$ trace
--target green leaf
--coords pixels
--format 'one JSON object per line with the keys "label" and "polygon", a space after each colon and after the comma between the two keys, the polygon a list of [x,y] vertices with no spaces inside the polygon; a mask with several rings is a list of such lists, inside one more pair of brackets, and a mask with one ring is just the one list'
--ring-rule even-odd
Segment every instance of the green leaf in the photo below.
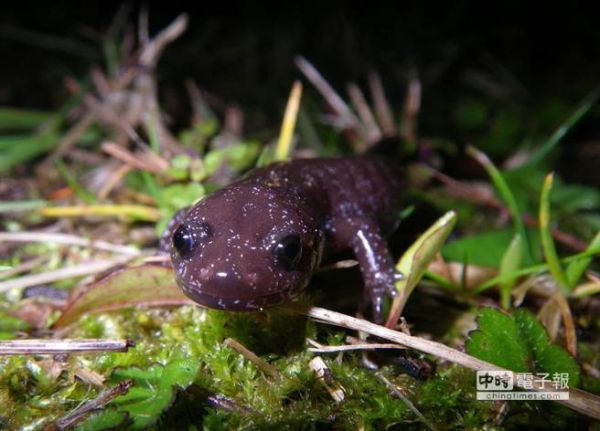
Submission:
{"label": "green leaf", "polygon": [[230,147],[215,149],[206,154],[204,158],[204,162],[207,175],[211,175],[213,173],[224,163],[229,163],[230,166],[239,171],[243,170],[251,166],[258,156],[260,151],[260,144],[255,141],[245,141]]}
{"label": "green leaf", "polygon": [[435,222],[432,226],[417,239],[401,257],[396,266],[396,271],[405,277],[396,282],[395,286],[399,293],[394,299],[385,325],[389,327],[395,327],[399,318],[410,295],[425,273],[430,263],[439,252],[456,223],[457,214],[453,211],[449,211]]}
{"label": "green leaf", "polygon": [[228,149],[228,159],[231,166],[236,170],[241,171],[253,165],[253,164],[258,156],[261,149],[260,142],[248,140],[250,141],[245,141]]}
{"label": "green leaf", "polygon": [[533,361],[533,370],[538,372],[559,373],[568,373],[569,377],[569,387],[575,387],[579,384],[580,376],[580,370],[577,363],[564,349],[559,346],[552,344],[544,328],[534,315],[524,310],[518,310],[514,313],[513,318],[517,326],[523,340],[529,349],[531,357]]}
{"label": "green leaf", "polygon": [[192,159],[189,155],[185,154],[177,154],[170,160],[170,164],[166,171],[168,175],[178,180],[184,180],[188,178],[189,170],[192,163]]}
{"label": "green leaf", "polygon": [[194,204],[206,194],[206,189],[201,183],[192,181],[185,184],[174,184],[164,187],[158,191],[160,195],[158,200],[161,206],[161,220],[156,226],[156,233],[160,236],[177,211],[183,208],[189,207]]}
{"label": "green leaf", "polygon": [[478,329],[471,333],[466,345],[468,353],[480,359],[511,370],[517,372],[549,373],[551,377],[555,373],[569,373],[569,387],[575,387],[579,384],[580,372],[577,362],[563,349],[556,345],[552,344],[545,330],[539,321],[531,314],[524,310],[518,310],[511,316],[493,308],[484,308],[478,318]]}
{"label": "green leaf", "polygon": [[466,345],[468,353],[480,359],[517,372],[524,372],[529,370],[528,361],[528,351],[511,316],[493,308],[484,308],[478,317],[478,329],[471,333]]}
{"label": "green leaf", "polygon": [[[446,260],[460,262],[467,261],[471,264],[481,266],[499,268],[506,250],[507,250],[515,234],[514,230],[510,229],[502,229],[489,232],[467,236],[451,242],[443,247],[442,254]],[[528,230],[528,235],[532,241],[537,242],[538,232],[533,230]],[[522,264],[526,265],[531,264],[524,254]],[[534,259],[538,261],[538,257],[534,255]]]}
{"label": "green leaf", "polygon": [[186,389],[194,380],[200,365],[197,360],[177,359],[164,366],[157,364],[145,370],[135,367],[115,371],[113,377],[120,380],[127,379],[133,379],[136,383],[128,392],[115,399],[112,404],[116,406],[119,411],[128,413],[133,420],[132,429],[143,429],[153,424],[158,418],[160,414],[172,404],[176,389]]}
{"label": "green leaf", "polygon": [[400,312],[412,291],[421,279],[431,262],[440,250],[456,224],[457,217],[455,211],[449,211],[439,219],[410,246],[397,263],[396,270],[405,276],[405,277],[396,283],[396,287],[400,294],[394,301],[394,308],[399,307]]}
{"label": "green leaf", "polygon": [[162,196],[161,199],[165,205],[174,211],[192,205],[205,195],[205,189],[200,183],[194,182],[186,184],[175,184],[162,188],[160,192]]}

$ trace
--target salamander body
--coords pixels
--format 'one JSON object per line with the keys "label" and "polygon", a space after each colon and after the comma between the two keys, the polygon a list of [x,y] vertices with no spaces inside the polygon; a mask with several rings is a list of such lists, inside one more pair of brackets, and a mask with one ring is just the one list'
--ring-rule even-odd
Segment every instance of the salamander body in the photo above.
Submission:
{"label": "salamander body", "polygon": [[329,158],[298,160],[278,163],[254,170],[244,178],[204,198],[183,215],[175,219],[170,234],[170,254],[178,284],[186,295],[200,304],[213,308],[233,310],[258,310],[281,303],[295,296],[304,289],[324,256],[350,250],[356,255],[363,276],[367,297],[373,305],[374,315],[380,317],[382,300],[385,294],[394,294],[394,265],[386,240],[395,227],[402,183],[398,166],[379,156],[368,155],[351,158]]}

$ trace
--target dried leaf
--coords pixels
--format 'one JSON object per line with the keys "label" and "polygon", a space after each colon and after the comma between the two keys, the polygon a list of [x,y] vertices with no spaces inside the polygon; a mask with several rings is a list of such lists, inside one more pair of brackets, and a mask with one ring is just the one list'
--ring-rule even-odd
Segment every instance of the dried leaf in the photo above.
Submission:
{"label": "dried leaf", "polygon": [[60,327],[72,322],[85,313],[96,312],[101,312],[135,306],[169,306],[189,304],[194,304],[191,300],[187,299],[176,284],[171,268],[153,264],[147,264],[135,267],[128,267],[114,272],[89,286],[85,291],[75,294],[69,301],[63,313],[53,327]]}

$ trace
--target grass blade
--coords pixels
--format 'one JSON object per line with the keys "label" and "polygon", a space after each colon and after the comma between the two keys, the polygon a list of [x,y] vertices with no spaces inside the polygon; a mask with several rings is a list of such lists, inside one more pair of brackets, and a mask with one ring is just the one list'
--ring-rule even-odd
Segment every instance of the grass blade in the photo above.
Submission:
{"label": "grass blade", "polygon": [[288,159],[290,155],[293,136],[293,134],[298,116],[299,105],[302,93],[302,85],[300,81],[295,81],[292,88],[287,104],[282,124],[280,133],[275,152],[275,161],[282,161]]}
{"label": "grass blade", "polygon": [[[490,288],[506,281],[513,277],[518,277],[530,275],[543,272],[548,270],[548,266],[547,263],[543,263],[519,269],[510,274],[500,275],[486,281],[477,287],[473,292],[478,294]],[[600,245],[595,247],[591,247],[587,250],[583,252],[575,254],[566,258],[562,259],[561,263],[566,264],[578,261],[600,253]]]}
{"label": "grass blade", "polygon": [[72,217],[95,216],[125,216],[140,220],[153,222],[160,219],[160,211],[153,207],[138,205],[92,205],[94,206],[56,207],[41,208],[38,212],[43,216],[50,217]]}
{"label": "grass blade", "polygon": [[[518,270],[521,264],[523,247],[522,243],[523,239],[517,232],[505,252],[501,262],[499,274],[503,276],[507,274],[511,274]],[[511,302],[511,292],[517,277],[513,276],[500,283],[501,304],[504,309],[510,308]]]}
{"label": "grass blade", "polygon": [[553,174],[551,173],[546,176],[542,189],[540,201],[539,218],[541,241],[544,254],[550,272],[564,291],[569,289],[569,283],[558,258],[551,232],[550,225],[550,197],[553,181]]}
{"label": "grass blade", "polygon": [[76,194],[82,201],[89,205],[91,205],[97,202],[96,197],[78,182],[73,174],[72,174],[61,160],[57,159],[55,163],[57,170],[67,184]]}
{"label": "grass blade", "polygon": [[[590,257],[576,261],[572,262],[567,266],[566,271],[566,276],[570,287],[576,286],[578,282],[591,263],[593,258],[591,255]],[[586,251],[600,248],[600,232],[598,232],[592,240],[589,245],[586,249]]]}
{"label": "grass blade", "polygon": [[0,107],[0,130],[31,130],[35,129],[43,124],[51,118],[53,114],[41,111],[26,110],[8,107]]}
{"label": "grass blade", "polygon": [[25,201],[0,201],[0,214],[6,213],[30,211],[44,207],[49,203],[43,200],[27,200]]}
{"label": "grass blade", "polygon": [[499,170],[487,156],[487,155],[472,146],[468,146],[466,152],[476,159],[486,170],[492,181],[496,189],[507,206],[511,214],[515,227],[516,233],[520,235],[523,239],[523,245],[527,253],[528,260],[532,262],[533,258],[530,248],[530,244],[520,211],[515,198],[506,181]]}
{"label": "grass blade", "polygon": [[5,171],[16,165],[24,163],[35,157],[39,156],[57,145],[59,139],[54,132],[46,132],[38,135],[26,136],[0,136],[0,172]]}
{"label": "grass blade", "polygon": [[573,293],[573,297],[578,298],[583,298],[591,296],[600,293],[600,280],[595,282],[585,283],[581,285],[574,289]]}
{"label": "grass blade", "polygon": [[526,162],[517,169],[520,169],[533,165],[544,159],[557,145],[560,141],[568,132],[591,108],[596,102],[600,94],[600,85],[590,92],[581,102],[570,115],[550,136],[542,145],[538,150],[534,152]]}

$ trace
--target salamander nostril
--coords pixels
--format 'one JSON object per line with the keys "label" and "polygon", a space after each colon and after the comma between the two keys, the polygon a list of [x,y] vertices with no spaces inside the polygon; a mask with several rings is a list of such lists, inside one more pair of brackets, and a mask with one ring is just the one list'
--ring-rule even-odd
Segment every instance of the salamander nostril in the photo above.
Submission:
{"label": "salamander nostril", "polygon": [[181,257],[184,258],[188,256],[193,252],[196,247],[196,243],[192,234],[187,228],[186,226],[182,224],[177,229],[174,233],[172,239],[172,243],[174,248]]}

